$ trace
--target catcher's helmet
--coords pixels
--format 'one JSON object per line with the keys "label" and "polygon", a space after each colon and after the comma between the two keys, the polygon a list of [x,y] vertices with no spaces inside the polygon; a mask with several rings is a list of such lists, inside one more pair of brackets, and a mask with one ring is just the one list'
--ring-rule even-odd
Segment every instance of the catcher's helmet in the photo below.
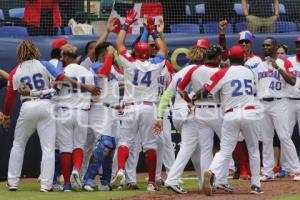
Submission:
{"label": "catcher's helmet", "polygon": [[135,44],[134,49],[135,57],[137,58],[144,59],[148,59],[150,56],[150,45],[148,43],[144,42],[139,42]]}

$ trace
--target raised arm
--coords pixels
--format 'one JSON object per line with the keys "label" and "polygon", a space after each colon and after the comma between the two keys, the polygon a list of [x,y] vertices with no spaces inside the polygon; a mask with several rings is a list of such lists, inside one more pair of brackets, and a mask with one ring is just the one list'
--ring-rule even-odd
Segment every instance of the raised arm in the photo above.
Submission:
{"label": "raised arm", "polygon": [[274,12],[275,16],[279,16],[279,0],[274,0]]}
{"label": "raised arm", "polygon": [[129,10],[127,13],[124,24],[123,24],[119,33],[116,40],[116,44],[117,52],[119,53],[125,50],[126,50],[125,44],[125,40],[127,31],[132,24],[136,21],[137,12],[136,11],[132,9],[133,10]]}
{"label": "raised arm", "polygon": [[9,78],[9,74],[3,70],[0,70],[0,77],[5,78],[3,79],[8,80]]}
{"label": "raised arm", "polygon": [[107,24],[106,30],[102,34],[99,38],[96,43],[96,46],[103,43],[107,41],[108,35],[109,37],[110,32],[113,32],[118,33],[120,30],[120,20],[118,18],[114,18],[110,20]]}
{"label": "raised arm", "polygon": [[149,33],[155,41],[156,45],[158,48],[159,49],[157,53],[158,54],[162,55],[166,57],[167,47],[165,42],[160,38],[157,29],[156,31],[155,23],[154,25],[155,19],[153,17],[149,17],[146,19],[146,23],[144,25],[146,29],[147,29]]}
{"label": "raised arm", "polygon": [[248,1],[246,0],[241,0],[242,7],[244,15],[247,16],[249,15],[248,10]]}

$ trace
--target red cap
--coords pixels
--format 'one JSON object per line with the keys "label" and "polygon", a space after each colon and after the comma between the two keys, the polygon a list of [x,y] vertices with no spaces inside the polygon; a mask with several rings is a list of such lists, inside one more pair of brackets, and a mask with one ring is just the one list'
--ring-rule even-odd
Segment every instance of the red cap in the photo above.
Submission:
{"label": "red cap", "polygon": [[63,45],[68,44],[68,41],[64,38],[60,38],[55,40],[52,42],[52,49],[61,48]]}
{"label": "red cap", "polygon": [[207,49],[210,44],[209,40],[205,38],[201,39],[198,39],[195,44],[194,47],[199,47],[205,49]]}
{"label": "red cap", "polygon": [[300,36],[298,36],[295,41],[296,42],[300,42]]}
{"label": "red cap", "polygon": [[235,45],[229,49],[228,54],[229,58],[237,58],[244,59],[245,57],[244,51],[242,47],[239,45]]}
{"label": "red cap", "polygon": [[134,47],[134,51],[136,59],[137,58],[144,59],[148,59],[150,56],[150,45],[146,42],[138,42]]}

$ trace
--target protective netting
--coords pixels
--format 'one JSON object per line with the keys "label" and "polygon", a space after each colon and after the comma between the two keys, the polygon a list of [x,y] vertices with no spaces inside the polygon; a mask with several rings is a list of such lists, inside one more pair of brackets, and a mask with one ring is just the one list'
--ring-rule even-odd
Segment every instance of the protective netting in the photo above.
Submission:
{"label": "protective netting", "polygon": [[[157,18],[163,17],[166,25],[166,32],[177,33],[202,33],[209,34],[218,32],[218,21],[225,19],[229,22],[227,33],[233,33],[248,29],[256,33],[260,32],[264,33],[269,32],[274,32],[278,33],[299,31],[300,11],[300,4],[299,0],[287,0],[283,1],[273,0],[101,0],[95,1],[81,0],[0,0],[0,20],[2,28],[0,28],[0,37],[6,34],[1,34],[1,30],[5,26],[19,26],[17,30],[18,34],[25,30],[19,27],[25,27],[30,34],[40,35],[72,34],[72,29],[69,28],[69,20],[73,18],[78,23],[86,23],[91,24],[98,21],[107,21],[110,15],[115,16],[124,17],[128,9],[134,8],[139,14],[139,18],[132,28],[132,33],[137,34],[142,26],[142,19],[143,15],[151,15]],[[30,30],[35,26],[40,27],[51,27],[56,28],[52,31],[41,32],[37,29]],[[37,13],[36,15],[30,15],[26,17],[26,10]],[[61,17],[61,23],[57,23],[57,11]],[[59,12],[54,8],[59,6]],[[40,16],[38,20],[35,16]]]}

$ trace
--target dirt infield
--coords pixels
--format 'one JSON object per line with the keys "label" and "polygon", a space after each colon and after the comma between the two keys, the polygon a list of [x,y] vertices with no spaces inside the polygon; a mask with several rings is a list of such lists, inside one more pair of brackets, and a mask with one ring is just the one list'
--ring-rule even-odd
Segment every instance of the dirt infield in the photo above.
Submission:
{"label": "dirt infield", "polygon": [[264,194],[258,195],[249,194],[250,190],[250,181],[234,181],[232,184],[234,188],[234,193],[230,194],[218,191],[210,197],[205,196],[204,194],[195,190],[193,191],[188,190],[188,194],[182,195],[176,194],[171,191],[164,192],[160,192],[153,194],[148,194],[130,197],[125,199],[136,200],[142,200],[146,199],[157,200],[192,200],[197,199],[197,200],[201,199],[220,200],[229,200],[227,199],[234,200],[259,200],[274,199],[281,197],[285,197],[293,195],[300,194],[300,182],[293,182],[290,177],[285,179],[275,180],[276,181],[266,183],[262,183],[262,187],[264,191]]}

